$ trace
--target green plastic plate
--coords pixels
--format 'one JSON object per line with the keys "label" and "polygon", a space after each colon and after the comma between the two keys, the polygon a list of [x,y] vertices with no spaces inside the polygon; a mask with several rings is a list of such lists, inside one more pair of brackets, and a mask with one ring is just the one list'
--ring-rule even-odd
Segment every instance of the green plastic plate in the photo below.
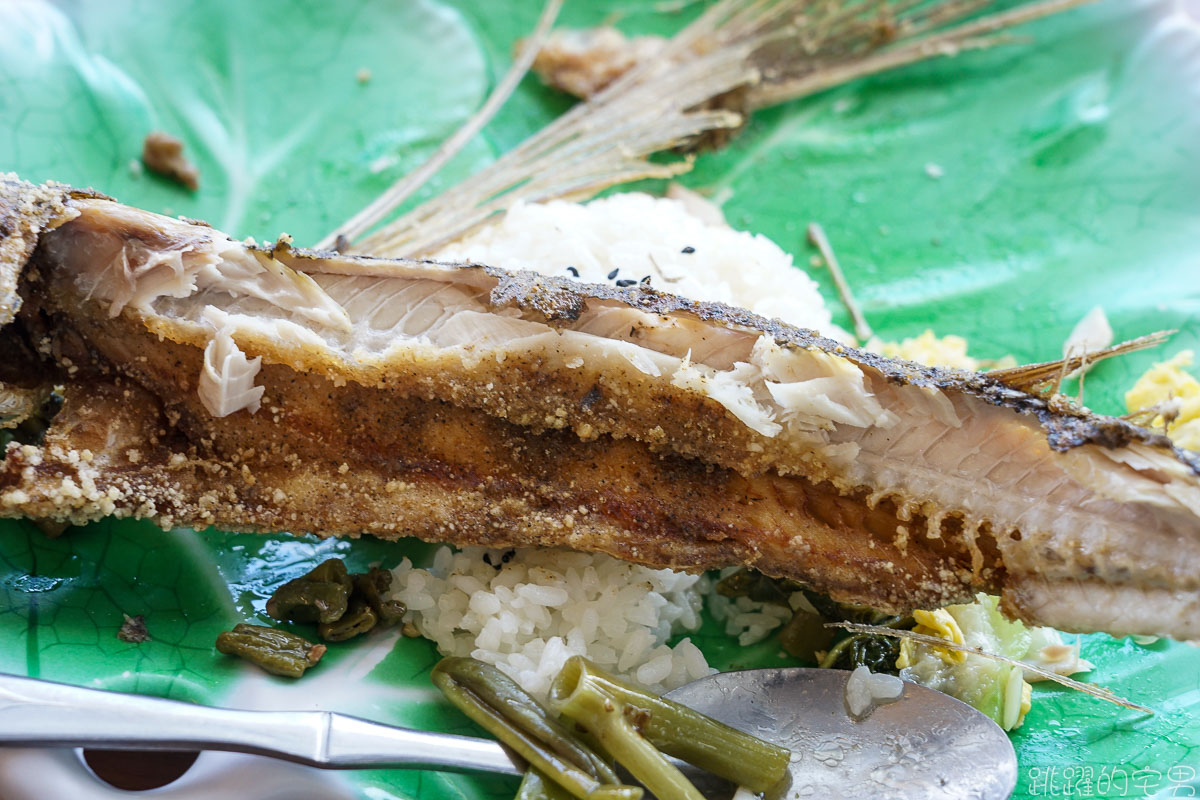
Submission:
{"label": "green plastic plate", "polygon": [[[1123,390],[1153,361],[1200,343],[1200,11],[1186,3],[1111,0],[1024,28],[1021,42],[881,75],[761,114],[727,151],[702,157],[684,183],[715,193],[734,226],[769,235],[807,266],[806,223],[823,224],[872,325],[891,340],[932,329],[966,336],[977,357],[1056,358],[1071,327],[1094,305],[1104,306],[1119,339],[1171,327],[1179,331],[1166,348],[1104,363],[1088,379],[1086,401],[1099,411],[1120,413]],[[531,0],[433,1],[109,0],[94,2],[11,0],[0,4],[0,169],[95,188],[136,206],[208,220],[237,235],[269,239],[286,230],[301,244],[313,242],[430,153],[479,103],[508,62],[512,41],[531,30],[541,4]],[[275,708],[327,708],[400,724],[465,733],[474,729],[434,694],[427,673],[437,654],[430,643],[383,634],[332,649],[320,669],[298,683],[266,677],[213,652],[217,632],[257,617],[271,588],[335,552],[357,567],[428,556],[430,545],[160,530],[143,522],[101,522],[51,541],[25,521],[5,521],[0,532],[0,671],[210,703]],[[1098,665],[1088,678],[1158,711],[1151,718],[1056,688],[1039,686],[1026,724],[1012,735],[1021,767],[1016,798],[1192,796],[1200,783],[1200,649],[1165,641],[1145,647],[1097,635],[1083,637],[1083,655]],[[289,785],[290,797],[505,798],[516,791],[512,780],[397,771],[324,774],[207,753],[165,796],[260,798]],[[528,79],[498,119],[423,192],[426,197],[493,159],[569,106],[569,100]],[[63,754],[0,752],[0,797],[116,797]],[[575,26],[615,19],[629,32],[672,32],[699,13],[702,4],[626,0],[572,1],[562,17]],[[180,135],[202,173],[196,195],[135,168],[143,137],[152,128]],[[728,668],[783,664],[774,643],[740,649],[709,622],[696,638],[714,665]],[[145,614],[152,641],[133,646],[115,638],[124,614]],[[831,305],[838,305],[826,274],[816,271]]]}

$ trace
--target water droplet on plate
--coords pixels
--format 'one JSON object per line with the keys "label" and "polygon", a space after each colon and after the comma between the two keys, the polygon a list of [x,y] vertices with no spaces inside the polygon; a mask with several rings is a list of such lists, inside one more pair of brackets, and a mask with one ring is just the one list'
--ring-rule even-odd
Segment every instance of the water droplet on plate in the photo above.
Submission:
{"label": "water droplet on plate", "polygon": [[33,594],[52,591],[63,585],[67,579],[55,577],[28,575],[21,575],[6,579],[5,584],[16,591]]}

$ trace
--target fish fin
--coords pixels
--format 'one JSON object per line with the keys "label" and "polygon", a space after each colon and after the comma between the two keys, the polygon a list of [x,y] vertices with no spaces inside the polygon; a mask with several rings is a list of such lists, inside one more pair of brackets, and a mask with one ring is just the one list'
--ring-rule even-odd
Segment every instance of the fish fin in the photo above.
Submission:
{"label": "fish fin", "polygon": [[1061,380],[1079,370],[1086,369],[1105,359],[1157,346],[1165,342],[1176,330],[1166,330],[1152,333],[1102,349],[1058,360],[1024,365],[988,372],[988,376],[1012,388],[1037,393],[1051,386],[1056,391]]}

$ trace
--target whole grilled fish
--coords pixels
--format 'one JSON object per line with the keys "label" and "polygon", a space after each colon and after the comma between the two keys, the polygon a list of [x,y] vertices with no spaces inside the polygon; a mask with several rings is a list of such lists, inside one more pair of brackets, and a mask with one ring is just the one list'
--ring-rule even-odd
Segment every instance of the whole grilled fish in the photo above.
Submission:
{"label": "whole grilled fish", "polygon": [[422,538],[461,544],[570,546],[662,566],[697,568],[741,563],[800,580],[836,598],[899,611],[964,601],[980,590],[1000,593],[1011,616],[1067,630],[1200,638],[1200,464],[1161,435],[1009,386],[985,375],[892,361],[735,308],[687,300],[642,286],[616,289],[485,267],[345,256],[242,243],[195,221],[174,220],[56,185],[33,187],[11,176],[0,182],[0,339],[6,354],[0,376],[13,391],[62,384],[66,402],[39,444],[10,445],[0,475],[0,515],[81,522],[109,515],[147,517],[163,525]]}

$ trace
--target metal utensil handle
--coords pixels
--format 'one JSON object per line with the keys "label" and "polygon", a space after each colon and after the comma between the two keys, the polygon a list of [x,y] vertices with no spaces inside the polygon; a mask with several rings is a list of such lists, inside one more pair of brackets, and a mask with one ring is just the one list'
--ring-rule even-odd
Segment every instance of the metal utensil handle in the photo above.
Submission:
{"label": "metal utensil handle", "polygon": [[109,749],[216,750],[271,756],[323,768],[395,767],[457,771],[483,771],[517,774],[521,772],[500,744],[482,739],[398,728],[329,712],[271,712],[212,708],[183,702],[77,687],[34,679],[0,674],[0,746],[101,747]]}

